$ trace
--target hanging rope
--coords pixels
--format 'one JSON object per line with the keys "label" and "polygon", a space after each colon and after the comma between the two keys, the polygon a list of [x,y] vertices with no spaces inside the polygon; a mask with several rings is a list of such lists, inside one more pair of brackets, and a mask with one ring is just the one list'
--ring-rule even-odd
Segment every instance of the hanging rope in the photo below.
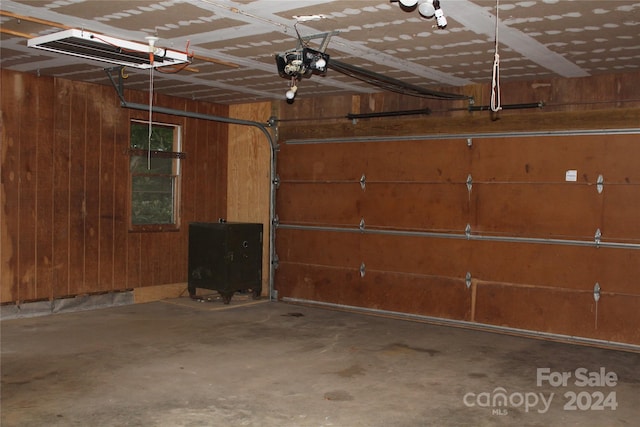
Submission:
{"label": "hanging rope", "polygon": [[490,107],[493,112],[497,112],[501,110],[500,79],[500,71],[499,42],[499,0],[496,0],[496,14],[495,37],[495,49],[493,66],[492,73],[492,77],[491,98]]}

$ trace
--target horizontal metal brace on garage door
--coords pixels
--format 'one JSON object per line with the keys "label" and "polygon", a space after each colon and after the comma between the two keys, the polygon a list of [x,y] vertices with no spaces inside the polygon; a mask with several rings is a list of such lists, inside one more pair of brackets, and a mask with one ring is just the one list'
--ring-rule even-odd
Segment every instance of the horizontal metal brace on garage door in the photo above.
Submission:
{"label": "horizontal metal brace on garage door", "polygon": [[294,139],[286,140],[285,144],[308,144],[341,143],[376,142],[407,141],[440,140],[455,139],[464,139],[467,145],[472,146],[472,139],[491,138],[524,137],[549,136],[570,136],[593,135],[617,135],[640,134],[640,128],[631,128],[629,129],[609,129],[558,131],[507,132],[499,133],[488,133],[470,134],[466,133],[456,134],[435,134],[421,135],[399,136],[372,136],[358,137],[336,138],[322,138]]}
{"label": "horizontal metal brace on garage door", "polygon": [[574,246],[584,246],[600,248],[640,249],[640,243],[610,242],[602,241],[602,236],[599,229],[595,232],[594,240],[560,239],[507,236],[495,236],[472,233],[470,225],[469,224],[463,233],[452,233],[410,230],[404,230],[382,229],[365,227],[363,220],[359,225],[354,227],[321,226],[311,225],[283,224],[281,223],[277,224],[277,228],[286,229],[312,231],[340,232],[361,233],[385,235],[442,238],[515,243],[544,244]]}

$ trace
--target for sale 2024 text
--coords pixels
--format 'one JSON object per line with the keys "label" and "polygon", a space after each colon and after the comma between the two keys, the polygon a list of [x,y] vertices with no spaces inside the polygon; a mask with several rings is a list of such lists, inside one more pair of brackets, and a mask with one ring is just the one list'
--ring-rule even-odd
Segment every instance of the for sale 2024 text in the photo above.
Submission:
{"label": "for sale 2024 text", "polygon": [[565,399],[564,410],[569,410],[574,411],[579,410],[583,411],[588,410],[614,410],[618,407],[616,392],[607,390],[616,386],[618,381],[618,377],[616,372],[608,371],[603,367],[596,371],[591,371],[586,368],[578,368],[573,371],[553,371],[549,368],[537,368],[536,383],[539,388],[547,384],[553,387],[567,387],[572,386],[581,388],[581,391],[567,390],[563,395]]}

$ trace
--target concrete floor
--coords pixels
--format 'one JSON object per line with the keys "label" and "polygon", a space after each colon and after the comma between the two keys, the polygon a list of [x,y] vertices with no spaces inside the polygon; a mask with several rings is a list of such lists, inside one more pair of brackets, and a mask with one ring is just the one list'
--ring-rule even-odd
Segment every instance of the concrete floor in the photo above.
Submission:
{"label": "concrete floor", "polygon": [[[96,310],[2,321],[1,377],[1,426],[278,426],[626,426],[637,426],[640,418],[640,354],[584,347],[367,315],[234,297],[231,305],[225,306],[218,300],[201,303],[185,298]],[[552,381],[569,372],[565,385],[544,381],[538,386],[538,369],[545,369]],[[502,407],[499,400],[502,392],[508,401]]]}

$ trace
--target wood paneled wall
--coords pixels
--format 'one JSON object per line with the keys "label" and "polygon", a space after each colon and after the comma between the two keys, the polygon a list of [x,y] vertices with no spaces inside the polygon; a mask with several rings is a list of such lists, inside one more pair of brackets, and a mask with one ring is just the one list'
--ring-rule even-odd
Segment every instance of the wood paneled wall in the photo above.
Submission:
{"label": "wood paneled wall", "polygon": [[[278,127],[281,147],[278,158],[278,171],[281,181],[276,204],[280,225],[276,232],[276,249],[279,261],[275,282],[279,297],[421,315],[488,325],[640,345],[640,292],[636,285],[640,270],[640,94],[639,74],[604,76],[592,79],[558,80],[516,93],[521,84],[503,85],[503,93],[519,94],[512,102],[532,102],[531,91],[543,89],[558,104],[553,109],[506,111],[492,117],[489,113],[449,112],[414,118],[363,119],[354,122],[332,118],[312,122],[311,111],[328,111],[321,100],[301,100],[301,111],[283,103],[279,106],[283,120]],[[398,97],[386,94],[325,101],[337,111],[367,112],[420,107],[396,102]],[[626,134],[570,135],[567,130],[636,129]],[[604,241],[622,243],[621,247],[596,247],[594,241],[598,228]],[[578,170],[577,182],[566,181],[566,170]],[[604,176],[604,191],[597,192],[598,175]],[[597,302],[593,296],[596,282],[603,289]],[[484,239],[465,238],[467,225],[471,234]],[[469,92],[481,93],[487,88],[466,88]],[[532,137],[521,132],[540,132]]]}
{"label": "wood paneled wall", "polygon": [[[129,121],[133,118],[148,120],[148,113],[121,108],[115,90],[110,86],[86,84],[3,70],[1,76],[2,140],[0,237],[0,303],[21,302],[128,289],[161,284],[187,282],[188,223],[213,221],[226,216],[227,126],[219,123],[156,114],[153,120],[182,125],[183,147],[186,157],[182,162],[180,230],[175,232],[129,232],[129,180],[128,167]],[[156,95],[154,103],[159,106],[220,116],[228,116],[228,107]],[[127,91],[125,97],[129,102],[148,103],[148,94]]]}
{"label": "wood paneled wall", "polygon": [[[231,125],[229,129],[229,143],[227,192],[228,196],[227,205],[227,219],[231,221],[259,223],[263,223],[263,233],[262,294],[267,296],[269,289],[270,243],[271,166],[271,147],[268,139],[258,128],[245,126]],[[230,117],[262,123],[266,123],[270,117],[271,109],[271,103],[256,103],[230,106]]]}

